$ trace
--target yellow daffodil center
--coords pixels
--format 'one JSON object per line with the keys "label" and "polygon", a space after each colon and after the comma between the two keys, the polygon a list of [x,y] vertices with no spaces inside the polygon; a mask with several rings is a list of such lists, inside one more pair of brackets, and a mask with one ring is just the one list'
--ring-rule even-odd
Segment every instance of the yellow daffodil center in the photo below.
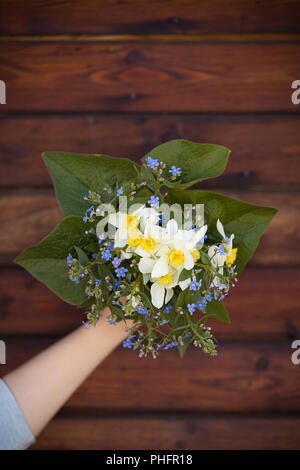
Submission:
{"label": "yellow daffodil center", "polygon": [[154,239],[150,237],[149,237],[141,240],[140,245],[143,250],[147,252],[148,252],[152,251],[155,247],[156,243]]}
{"label": "yellow daffodil center", "polygon": [[226,260],[226,264],[228,264],[228,266],[231,266],[234,261],[235,261],[237,252],[237,248],[233,248],[230,255],[227,255]]}
{"label": "yellow daffodil center", "polygon": [[190,250],[190,254],[192,255],[194,262],[198,261],[200,258],[200,254],[199,250],[195,249],[191,249],[193,250]]}
{"label": "yellow daffodil center", "polygon": [[131,215],[127,215],[124,221],[124,223],[126,230],[130,231],[136,229],[138,225],[138,220],[135,216]]}
{"label": "yellow daffodil center", "polygon": [[172,281],[172,278],[170,272],[169,272],[165,275],[157,278],[157,279],[160,284],[164,286],[168,286]]}
{"label": "yellow daffodil center", "polygon": [[135,248],[139,246],[142,240],[139,234],[137,233],[132,233],[128,238],[128,245],[131,247]]}
{"label": "yellow daffodil center", "polygon": [[177,250],[173,249],[169,252],[169,258],[170,264],[176,267],[178,267],[183,263],[185,258],[183,253],[181,250]]}

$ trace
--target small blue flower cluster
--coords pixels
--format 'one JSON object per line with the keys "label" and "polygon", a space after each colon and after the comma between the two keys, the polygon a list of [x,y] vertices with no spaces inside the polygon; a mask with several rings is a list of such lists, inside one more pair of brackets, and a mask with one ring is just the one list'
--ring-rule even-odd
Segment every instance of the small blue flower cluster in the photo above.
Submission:
{"label": "small blue flower cluster", "polygon": [[173,165],[169,171],[170,174],[171,172],[171,179],[174,180],[179,176],[181,175],[182,171],[180,168],[175,168],[177,167]]}
{"label": "small blue flower cluster", "polygon": [[130,350],[133,346],[132,339],[135,338],[136,335],[131,335],[133,336],[129,336],[126,340],[124,340],[122,344],[124,348],[129,348]]}
{"label": "small blue flower cluster", "polygon": [[112,251],[114,247],[114,242],[112,241],[108,241],[106,242],[105,242],[103,247],[100,248],[101,256],[101,258],[107,261],[109,261],[112,256],[111,250]]}
{"label": "small blue flower cluster", "polygon": [[199,290],[202,284],[202,280],[201,280],[198,282],[194,280],[190,282],[189,287],[190,290],[193,291]]}
{"label": "small blue flower cluster", "polygon": [[164,310],[165,313],[169,313],[172,309],[172,305],[170,303],[168,304],[167,305]]}
{"label": "small blue flower cluster", "polygon": [[150,155],[149,155],[146,160],[146,163],[149,168],[153,169],[159,166],[159,161],[156,159],[152,159]]}
{"label": "small blue flower cluster", "polygon": [[154,196],[152,195],[148,201],[148,203],[151,207],[158,206],[159,204],[159,198],[158,196]]}
{"label": "small blue flower cluster", "polygon": [[69,267],[68,275],[70,280],[76,284],[79,284],[80,280],[80,279],[84,278],[87,274],[87,271],[83,268],[80,265],[77,259],[72,257],[73,256],[69,253],[67,257],[67,263]]}
{"label": "small blue flower cluster", "polygon": [[219,254],[223,256],[225,256],[225,251],[223,245],[219,245],[218,250]]}
{"label": "small blue flower cluster", "polygon": [[95,206],[90,206],[85,212],[85,216],[83,218],[84,223],[89,222],[93,222],[96,215],[96,211],[94,207]]}
{"label": "small blue flower cluster", "polygon": [[208,293],[202,300],[195,303],[189,304],[187,305],[189,313],[190,313],[192,316],[196,309],[199,310],[203,310],[206,306],[208,302],[212,300],[212,296],[210,292],[208,292]]}
{"label": "small blue flower cluster", "polygon": [[126,274],[128,271],[129,270],[123,267],[120,267],[115,270],[116,275],[118,278],[122,278],[126,276]]}
{"label": "small blue flower cluster", "polygon": [[137,306],[135,309],[139,314],[146,315],[148,312],[147,308],[143,306]]}
{"label": "small blue flower cluster", "polygon": [[[94,285],[89,284],[89,287],[88,287],[86,292],[88,296],[89,300],[90,299],[92,295],[94,297],[97,299],[101,298],[102,294],[101,283],[99,279],[95,279],[94,281]],[[89,282],[91,282],[90,280]]]}

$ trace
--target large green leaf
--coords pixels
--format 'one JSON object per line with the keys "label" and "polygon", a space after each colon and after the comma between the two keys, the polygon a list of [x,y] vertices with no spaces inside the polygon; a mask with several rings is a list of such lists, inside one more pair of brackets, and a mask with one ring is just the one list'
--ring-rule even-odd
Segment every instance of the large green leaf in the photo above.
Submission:
{"label": "large green leaf", "polygon": [[79,305],[83,303],[87,297],[84,291],[86,286],[84,279],[78,284],[74,284],[68,277],[68,268],[66,258],[71,248],[75,246],[82,247],[87,241],[87,235],[84,234],[85,226],[81,217],[73,216],[68,216],[62,220],[50,234],[39,242],[37,245],[30,247],[20,254],[14,261],[23,267],[37,279],[41,281],[63,300],[73,305]]}
{"label": "large green leaf", "polygon": [[176,182],[164,183],[169,188],[176,186],[182,188],[186,188],[198,182],[209,178],[213,178],[222,174],[226,166],[230,151],[229,149],[223,146],[211,144],[200,144],[181,139],[177,139],[164,143],[156,147],[141,159],[145,162],[147,157],[150,156],[166,163],[169,170],[172,165],[181,168],[182,172],[180,182]]}
{"label": "large green leaf", "polygon": [[82,198],[87,195],[89,190],[96,191],[103,193],[103,187],[106,185],[116,185],[120,186],[127,181],[133,181],[137,180],[139,173],[139,166],[130,160],[126,159],[115,158],[103,155],[90,155],[60,152],[44,152],[42,155],[53,181],[59,206],[65,215],[83,215],[84,211],[88,208],[90,204]]}
{"label": "large green leaf", "polygon": [[223,224],[226,235],[229,236],[233,233],[236,235],[233,241],[233,246],[238,248],[236,263],[237,271],[239,274],[252,256],[258,245],[260,237],[267,228],[277,210],[273,208],[253,205],[219,194],[213,192],[196,190],[186,191],[180,191],[169,191],[165,201],[171,204],[178,202],[182,204],[204,204],[204,211],[205,221],[208,225],[208,233],[212,233],[212,237],[209,242],[221,240],[220,236],[216,229],[216,224],[218,217]]}
{"label": "large green leaf", "polygon": [[226,323],[230,323],[230,319],[227,310],[223,304],[219,301],[213,299],[207,304],[206,309],[207,314],[214,316],[220,321]]}

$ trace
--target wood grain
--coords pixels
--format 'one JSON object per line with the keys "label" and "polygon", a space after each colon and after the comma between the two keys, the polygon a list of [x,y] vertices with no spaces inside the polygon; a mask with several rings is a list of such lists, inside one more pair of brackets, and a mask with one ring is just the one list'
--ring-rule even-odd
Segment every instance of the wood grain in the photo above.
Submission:
{"label": "wood grain", "polygon": [[299,32],[300,17],[298,0],[269,0],[262,2],[251,0],[241,2],[237,0],[202,0],[200,5],[196,0],[154,1],[126,0],[121,2],[117,0],[90,0],[55,2],[44,0],[42,9],[39,0],[29,0],[22,2],[15,0],[2,0],[0,4],[0,33],[5,34],[49,34],[66,33],[77,34],[81,33],[142,34],[149,34],[158,33],[162,34],[179,33],[189,34],[204,33],[226,33],[237,32],[241,33],[256,32]]}
{"label": "wood grain", "polygon": [[[80,387],[65,405],[65,412],[73,414],[81,410],[93,414],[95,409],[107,413],[111,410],[116,414],[126,411],[159,411],[202,412],[206,413],[221,412],[258,413],[300,411],[300,367],[291,363],[292,352],[291,341],[244,341],[220,341],[218,347],[218,357],[207,356],[194,347],[189,349],[182,360],[176,350],[164,351],[156,361],[150,358],[140,359],[136,352],[121,347],[109,356]],[[4,338],[7,348],[7,365],[1,366],[1,375],[6,373],[55,341],[23,339]]]}
{"label": "wood grain", "polygon": [[98,450],[125,450],[129,449],[146,450],[184,450],[182,449],[193,450],[201,449],[205,450],[228,449],[235,450],[239,449],[298,450],[300,435],[300,420],[296,417],[281,417],[267,418],[260,417],[212,416],[193,416],[175,417],[170,414],[163,417],[154,417],[146,418],[142,417],[110,418],[101,416],[93,418],[58,418],[52,421],[43,432],[32,449],[39,450],[67,449],[72,450],[83,449]]}
{"label": "wood grain", "polygon": [[[260,338],[264,339],[273,338],[297,338],[300,334],[299,296],[300,270],[284,268],[274,269],[252,269],[248,268],[241,276],[237,285],[227,299],[226,303],[231,319],[230,325],[211,320],[210,324],[217,339],[228,338]],[[35,279],[23,269],[17,268],[0,268],[0,335],[61,335],[66,333],[79,325],[84,317],[85,309],[78,309],[65,303],[59,299],[46,287]]]}
{"label": "wood grain", "polygon": [[57,43],[9,43],[1,42],[0,47],[0,74],[7,86],[7,102],[4,112],[29,111],[102,111],[108,112],[125,111],[154,112],[158,111],[177,112],[287,112],[298,113],[300,108],[291,102],[291,84],[300,73],[299,62],[300,44],[194,44],[157,44],[125,43],[121,44]]}
{"label": "wood grain", "polygon": [[[36,243],[51,231],[62,217],[53,194],[49,191],[43,190],[40,194],[27,192],[9,193],[0,197],[0,222],[2,230],[0,232],[0,262],[11,262],[18,253],[30,245]],[[274,218],[268,230],[263,236],[259,247],[251,262],[252,266],[272,266],[291,267],[300,265],[298,218],[300,203],[300,193],[286,192],[279,193],[275,192],[229,191],[222,190],[221,193],[230,196],[235,197],[250,203],[276,207],[280,212]]]}
{"label": "wood grain", "polygon": [[0,154],[1,164],[0,185],[5,186],[27,185],[34,186],[51,185],[51,179],[40,155],[42,151],[61,150],[83,153],[101,153],[119,157],[129,157],[138,162],[142,156],[161,143],[170,139],[183,138],[198,142],[208,142],[226,145],[232,150],[226,171],[222,176],[202,183],[201,187],[243,187],[243,189],[263,186],[270,188],[300,188],[299,174],[300,166],[300,118],[296,116],[278,116],[264,115],[260,116],[196,115],[151,115],[101,116],[92,114],[84,117],[74,116],[5,117],[0,118]]}

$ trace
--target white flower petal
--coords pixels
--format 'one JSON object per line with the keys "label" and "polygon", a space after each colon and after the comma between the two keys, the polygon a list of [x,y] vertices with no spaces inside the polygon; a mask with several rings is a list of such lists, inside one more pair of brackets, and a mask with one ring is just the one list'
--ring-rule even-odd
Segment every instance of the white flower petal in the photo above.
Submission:
{"label": "white flower petal", "polygon": [[165,290],[164,286],[162,285],[157,281],[158,282],[154,282],[151,287],[151,300],[153,305],[157,308],[161,308],[164,302]]}
{"label": "white flower petal", "polygon": [[120,228],[116,230],[114,242],[115,247],[121,248],[125,246],[127,243],[128,238],[126,230]]}
{"label": "white flower petal", "polygon": [[186,250],[184,252],[184,268],[188,270],[191,270],[194,266],[194,260],[190,252]]}
{"label": "white flower petal", "polygon": [[126,216],[127,215],[120,212],[115,213],[109,214],[108,218],[108,222],[112,225],[116,227],[123,227]]}
{"label": "white flower petal", "polygon": [[173,289],[167,289],[166,292],[165,303],[168,303],[169,301],[172,297],[174,292]]}
{"label": "white flower petal", "polygon": [[140,259],[138,266],[141,273],[146,274],[151,273],[152,270],[155,262],[155,260],[150,258],[145,258],[145,257]]}
{"label": "white flower petal", "polygon": [[208,250],[208,255],[211,259],[211,263],[213,267],[221,267],[224,265],[226,258],[227,255],[221,255],[218,250],[218,246],[216,245],[212,245]]}
{"label": "white flower petal", "polygon": [[132,252],[128,252],[123,250],[121,252],[121,259],[130,259],[133,255],[133,253]]}
{"label": "white flower petal", "polygon": [[195,244],[194,245],[194,246],[199,242],[202,240],[206,233],[207,229],[207,225],[204,225],[196,232],[194,237],[193,240]]}
{"label": "white flower petal", "polygon": [[179,285],[182,290],[185,290],[189,285],[191,281],[191,278],[187,278],[186,280],[179,282]]}
{"label": "white flower petal", "polygon": [[168,274],[169,269],[168,268],[168,259],[167,255],[162,255],[155,263],[152,272],[152,277],[158,278],[159,277],[164,276],[167,274]]}
{"label": "white flower petal", "polygon": [[216,227],[217,225],[217,229],[222,236],[225,241],[226,237],[223,225],[222,224],[218,218],[217,222]]}
{"label": "white flower petal", "polygon": [[151,252],[147,252],[144,250],[139,246],[133,251],[136,253],[136,254],[142,257],[149,258],[151,257]]}
{"label": "white flower petal", "polygon": [[170,236],[173,236],[177,233],[178,229],[178,225],[176,221],[177,220],[172,219],[167,223],[166,228],[167,231]]}

